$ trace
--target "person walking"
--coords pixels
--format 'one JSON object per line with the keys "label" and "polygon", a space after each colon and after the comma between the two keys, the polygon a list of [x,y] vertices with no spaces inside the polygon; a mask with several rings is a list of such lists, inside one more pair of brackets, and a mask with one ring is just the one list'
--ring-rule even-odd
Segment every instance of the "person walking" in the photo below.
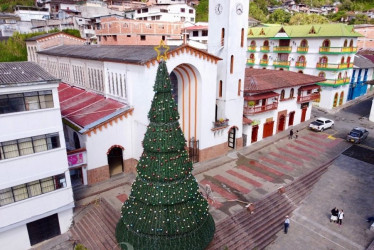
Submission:
{"label": "person walking", "polygon": [[343,209],[341,209],[338,214],[338,223],[341,227],[342,223],[342,219],[344,218],[344,214]]}
{"label": "person walking", "polygon": [[295,140],[298,139],[298,132],[300,131],[296,130],[295,135]]}
{"label": "person walking", "polygon": [[287,214],[285,221],[284,222],[284,233],[287,234],[289,227],[290,222],[289,217]]}
{"label": "person walking", "polygon": [[293,137],[293,135],[294,133],[292,128],[289,133],[289,139],[292,139]]}
{"label": "person walking", "polygon": [[331,211],[330,223],[331,222],[337,222],[338,218],[338,215],[339,211],[335,206]]}

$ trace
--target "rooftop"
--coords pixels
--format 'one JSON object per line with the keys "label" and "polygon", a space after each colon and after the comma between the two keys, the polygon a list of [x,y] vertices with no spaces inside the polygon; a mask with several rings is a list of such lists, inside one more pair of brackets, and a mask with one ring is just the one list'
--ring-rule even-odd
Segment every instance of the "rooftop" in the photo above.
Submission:
{"label": "rooftop", "polygon": [[86,39],[79,38],[63,32],[57,32],[55,33],[49,33],[36,36],[26,39],[25,41],[36,41],[40,39],[53,36],[62,34],[73,37],[79,39],[85,40]]}
{"label": "rooftop", "polygon": [[354,57],[354,68],[374,68],[374,62],[373,64],[374,59],[374,55],[360,55],[356,54]]}
{"label": "rooftop", "polygon": [[246,68],[245,73],[245,82],[244,91],[248,93],[257,93],[290,87],[304,86],[324,81],[326,78],[289,71],[276,70],[260,69],[256,69]]}
{"label": "rooftop", "polygon": [[248,38],[273,38],[277,39],[276,35],[282,34],[282,38],[286,37],[290,38],[307,37],[363,37],[360,33],[354,31],[354,27],[349,25],[341,24],[315,24],[313,25],[293,25],[289,26],[273,25],[269,27],[259,27],[249,28],[248,33]]}
{"label": "rooftop", "polygon": [[79,126],[80,132],[83,133],[106,121],[124,113],[131,111],[133,109],[128,104],[122,103],[105,97],[101,95],[86,91],[86,90],[69,85],[70,84],[60,83],[58,90],[61,112],[62,117]]}
{"label": "rooftop", "polygon": [[11,62],[7,63],[0,63],[0,87],[3,87],[18,84],[29,84],[37,82],[56,81],[58,79],[51,75],[38,65],[33,62]]}

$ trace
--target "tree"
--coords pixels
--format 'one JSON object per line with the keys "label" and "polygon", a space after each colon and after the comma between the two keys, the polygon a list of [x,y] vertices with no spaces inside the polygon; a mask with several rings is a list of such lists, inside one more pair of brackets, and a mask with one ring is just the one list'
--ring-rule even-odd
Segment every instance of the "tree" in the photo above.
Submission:
{"label": "tree", "polygon": [[185,139],[180,127],[178,110],[172,95],[169,75],[165,61],[160,61],[158,68],[154,89],[155,93],[148,116],[150,121],[143,142],[144,151],[137,165],[137,177],[133,184],[129,198],[122,207],[122,215],[116,227],[116,237],[119,244],[124,248],[121,244],[129,243],[136,249],[151,250],[186,249],[204,249],[210,242],[214,235],[215,227],[213,219],[209,213],[207,202],[198,191],[198,185],[195,177],[191,174],[192,168],[192,163],[185,148]]}
{"label": "tree", "polygon": [[249,8],[249,16],[262,22],[266,21],[266,16],[263,12],[256,4],[257,3],[251,2]]}
{"label": "tree", "polygon": [[348,10],[353,10],[354,5],[353,4],[351,0],[344,0],[341,4],[339,8],[341,10],[345,10],[350,11]]}
{"label": "tree", "polygon": [[296,25],[315,24],[322,24],[327,23],[330,21],[325,17],[320,15],[314,14],[309,14],[300,13],[293,15],[290,19],[289,24],[292,25]]}
{"label": "tree", "polygon": [[208,21],[209,5],[209,0],[200,0],[198,5],[196,7],[196,21],[199,22],[206,22]]}
{"label": "tree", "polygon": [[254,2],[258,7],[264,14],[265,16],[268,15],[268,11],[267,7],[268,5],[268,1],[264,0],[254,0]]}
{"label": "tree", "polygon": [[368,24],[369,22],[369,17],[363,14],[357,14],[354,19],[351,20],[349,24]]}
{"label": "tree", "polygon": [[273,13],[269,15],[268,22],[271,23],[275,23],[282,24],[290,22],[291,14],[287,12],[282,9],[276,9]]}

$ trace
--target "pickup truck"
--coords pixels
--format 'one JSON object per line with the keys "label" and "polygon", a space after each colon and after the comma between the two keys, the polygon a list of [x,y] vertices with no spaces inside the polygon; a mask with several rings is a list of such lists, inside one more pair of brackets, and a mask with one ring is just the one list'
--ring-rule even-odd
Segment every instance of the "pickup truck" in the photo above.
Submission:
{"label": "pickup truck", "polygon": [[309,127],[311,130],[320,131],[320,132],[326,130],[324,129],[332,128],[334,125],[334,121],[331,120],[326,118],[320,117],[319,117],[309,125]]}

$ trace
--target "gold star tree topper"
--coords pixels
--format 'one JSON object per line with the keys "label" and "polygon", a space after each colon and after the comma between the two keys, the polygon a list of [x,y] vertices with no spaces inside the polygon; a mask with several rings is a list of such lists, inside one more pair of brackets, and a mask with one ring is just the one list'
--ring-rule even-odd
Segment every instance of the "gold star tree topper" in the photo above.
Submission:
{"label": "gold star tree topper", "polygon": [[162,60],[162,59],[166,61],[167,59],[167,52],[170,48],[169,46],[165,45],[164,40],[161,40],[159,45],[155,47],[154,48],[154,49],[157,53],[157,59],[158,61]]}

